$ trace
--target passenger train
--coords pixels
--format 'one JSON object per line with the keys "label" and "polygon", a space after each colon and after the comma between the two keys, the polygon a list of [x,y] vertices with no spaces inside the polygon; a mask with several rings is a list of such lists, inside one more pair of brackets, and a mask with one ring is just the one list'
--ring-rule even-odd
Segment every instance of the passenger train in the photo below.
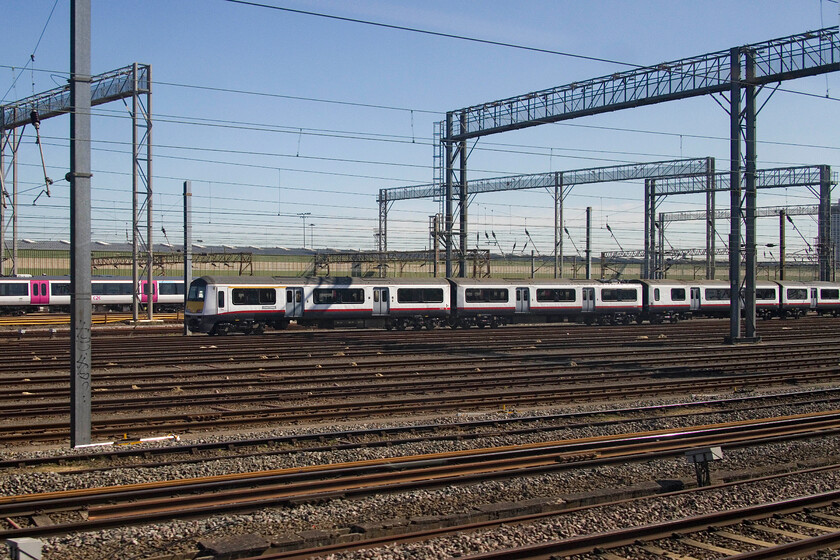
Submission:
{"label": "passenger train", "polygon": [[[282,329],[294,321],[298,324],[327,327],[345,325],[384,327],[390,329],[452,327],[492,327],[515,322],[527,323],[569,321],[606,324],[675,322],[695,316],[729,316],[730,285],[722,281],[639,280],[626,282],[603,282],[595,280],[505,280],[454,278],[446,279],[406,279],[230,277],[204,276],[193,281],[189,290],[185,315],[190,331],[214,334],[262,332],[266,327]],[[797,318],[809,312],[840,316],[840,283],[776,281],[756,283],[756,310],[759,317]]]}
{"label": "passenger train", "polygon": [[[37,310],[66,311],[70,309],[71,284],[69,276],[53,277],[42,276],[34,277],[17,276],[0,278],[0,315],[15,315]],[[93,310],[97,312],[114,311],[130,311],[133,301],[132,279],[120,277],[93,277],[91,281],[91,297]],[[148,280],[139,280],[139,291],[142,305],[147,305],[151,293],[154,310],[164,312],[182,310],[184,301],[184,281],[179,279],[161,277],[153,279],[150,290]]]}

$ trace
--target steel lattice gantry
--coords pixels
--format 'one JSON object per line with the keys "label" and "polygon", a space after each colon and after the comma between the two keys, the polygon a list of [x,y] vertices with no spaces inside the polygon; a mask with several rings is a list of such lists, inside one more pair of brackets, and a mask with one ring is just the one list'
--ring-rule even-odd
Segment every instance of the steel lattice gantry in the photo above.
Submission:
{"label": "steel lattice gantry", "polygon": [[[742,206],[741,191],[741,131],[745,131],[745,181],[746,277],[745,300],[746,336],[741,339],[739,306],[732,304],[729,341],[755,341],[755,212],[756,95],[758,86],[840,70],[840,43],[837,26],[651,66],[615,73],[610,75],[448,112],[445,121],[441,122],[440,142],[435,160],[443,183],[447,210],[447,269],[451,268],[451,208],[454,192],[458,190],[461,213],[461,236],[465,236],[468,189],[466,164],[468,139],[596,114],[704,95],[728,92],[730,104],[730,192],[732,215],[741,215]],[[741,220],[731,220],[730,243],[730,286],[733,299],[737,299],[740,288],[740,252]]]}
{"label": "steel lattice gantry", "polygon": [[[132,97],[132,148],[133,232],[134,264],[138,261],[138,242],[140,238],[139,216],[141,206],[145,208],[147,227],[145,242],[146,268],[150,283],[153,270],[152,229],[152,125],[151,103],[152,82],[150,65],[136,63],[122,68],[90,77],[90,107]],[[23,128],[33,121],[32,113],[36,112],[38,119],[43,120],[72,112],[72,104],[70,86],[64,86],[25,98],[16,102],[0,106],[0,184],[2,202],[11,199],[13,229],[12,258],[12,274],[16,274],[17,252],[17,153]],[[0,204],[0,256],[5,257],[6,218],[3,214],[4,207]],[[4,160],[7,149],[11,152],[12,197],[8,196],[6,186],[7,171]],[[145,199],[142,205],[138,204],[138,191],[144,183],[146,188]],[[140,298],[135,292],[134,316],[137,320],[137,308]],[[0,258],[0,276],[5,274],[4,259]],[[139,286],[137,269],[134,265],[134,285]],[[148,307],[149,318],[152,319],[152,307]]]}
{"label": "steel lattice gantry", "polygon": [[[717,218],[729,218],[733,212],[715,210],[713,203],[707,205],[707,211],[662,213],[657,222],[655,212],[656,198],[670,195],[707,193],[708,204],[710,191],[719,192],[730,191],[730,173],[715,173],[711,184],[704,178],[693,177],[657,179],[646,180],[646,223],[656,223],[660,236],[664,235],[664,225],[673,221],[681,221],[676,216],[701,216],[701,218],[682,218],[687,219],[706,219],[706,229],[707,279],[714,279],[715,223]],[[808,187],[819,198],[819,205],[814,213],[818,215],[818,260],[820,264],[820,279],[829,280],[832,275],[831,264],[830,204],[832,185],[837,184],[837,173],[832,173],[828,165],[776,168],[755,171],[755,189],[797,187]],[[659,242],[659,252],[656,251],[655,232],[651,231],[646,244],[648,261],[644,263],[647,277],[655,277],[658,270],[662,268],[664,247]],[[774,215],[778,216],[778,209]]]}
{"label": "steel lattice gantry", "polygon": [[[714,158],[690,158],[662,162],[642,163],[513,176],[477,180],[469,182],[469,194],[474,194],[543,188],[554,189],[555,213],[555,276],[562,275],[563,244],[562,236],[557,233],[562,231],[562,216],[563,200],[569,189],[576,185],[644,179],[684,179],[709,184],[714,171]],[[424,198],[451,199],[445,192],[446,185],[430,184],[416,186],[380,189],[378,197],[379,209],[379,252],[387,252],[387,217],[390,206],[394,201]],[[466,203],[461,208],[460,250],[461,276],[466,272],[465,256],[467,252],[466,219]],[[446,273],[448,277],[453,275],[451,263],[452,205],[446,204],[446,236],[448,252]]]}

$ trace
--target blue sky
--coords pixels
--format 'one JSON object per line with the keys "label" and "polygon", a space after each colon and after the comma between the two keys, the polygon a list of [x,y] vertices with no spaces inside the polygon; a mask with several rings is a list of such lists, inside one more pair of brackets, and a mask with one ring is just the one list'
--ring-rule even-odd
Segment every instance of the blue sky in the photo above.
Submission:
{"label": "blue sky", "polygon": [[[433,177],[432,131],[446,111],[613,73],[624,66],[450,39],[213,0],[162,1],[92,0],[92,70],[97,74],[138,62],[153,65],[155,236],[165,242],[159,228],[165,226],[170,242],[180,242],[182,180],[193,180],[195,237],[212,244],[301,247],[306,223],[306,246],[374,249],[379,189],[429,183]],[[698,55],[838,24],[838,3],[830,0],[718,1],[503,1],[265,0],[267,4],[646,65]],[[468,164],[471,179],[686,157],[716,156],[719,170],[728,168],[728,114],[707,96],[481,138],[472,150]],[[777,91],[762,109],[758,119],[759,167],[828,164],[839,170],[840,74],[786,82],[783,88],[816,94],[818,98]],[[5,0],[3,11],[6,24],[0,38],[0,93],[6,103],[65,84],[69,67],[69,0]],[[117,102],[96,108],[93,120],[93,238],[102,242],[125,241],[129,233],[131,193],[130,122],[124,103]],[[593,206],[595,251],[619,249],[605,226],[609,224],[624,249],[642,248],[643,185],[638,182],[576,187],[566,201],[567,228],[582,249],[584,208]],[[471,233],[495,232],[504,250],[524,246],[526,226],[540,252],[552,251],[552,198],[544,191],[477,196],[470,205]],[[32,203],[41,188],[40,156],[29,126],[20,149],[20,238],[64,240],[69,236],[68,184],[57,180],[51,198]],[[429,217],[440,209],[432,200],[397,202],[389,214],[389,249],[426,249]],[[41,124],[49,176],[62,178],[69,164],[69,117],[57,117]],[[761,192],[758,205],[817,204],[813,195],[804,188]],[[680,248],[704,247],[702,224],[674,224],[668,232],[669,244]],[[702,196],[668,198],[663,211],[703,209]],[[777,219],[760,222],[760,245],[776,241]],[[816,236],[816,220],[802,216],[795,221],[806,240]],[[788,231],[789,251],[805,251],[798,235]],[[728,195],[719,195],[718,206],[728,208]]]}

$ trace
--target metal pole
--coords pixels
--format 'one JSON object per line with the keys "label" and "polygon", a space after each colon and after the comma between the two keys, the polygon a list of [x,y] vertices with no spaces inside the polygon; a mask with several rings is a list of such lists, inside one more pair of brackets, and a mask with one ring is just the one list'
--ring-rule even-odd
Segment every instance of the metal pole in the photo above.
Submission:
{"label": "metal pole", "polygon": [[707,173],[707,202],[706,200],[707,210],[706,248],[707,254],[706,279],[710,280],[715,279],[715,273],[716,263],[715,259],[716,253],[715,192],[715,157],[708,158]]}
{"label": "metal pole", "polygon": [[[452,277],[452,230],[453,222],[452,207],[453,203],[452,166],[452,143],[445,139],[445,204],[445,236],[445,271],[447,279]],[[446,139],[450,138],[453,132],[452,113],[448,112],[446,118]]]}
{"label": "metal pole", "polygon": [[645,246],[644,261],[642,264],[642,278],[650,278],[650,252],[650,241],[651,237],[650,230],[652,225],[650,219],[650,179],[645,179]]}
{"label": "metal pole", "polygon": [[12,134],[13,147],[12,158],[12,185],[13,189],[12,198],[12,273],[15,277],[18,273],[18,212],[19,208],[18,199],[19,188],[18,187],[18,158],[17,156],[19,145],[17,137],[18,133],[15,127]]}
{"label": "metal pole", "polygon": [[436,214],[433,218],[433,230],[432,234],[433,250],[433,257],[434,261],[433,266],[433,277],[437,278],[439,273],[440,247],[440,214]]}
{"label": "metal pole", "polygon": [[730,303],[730,333],[728,339],[732,344],[740,338],[740,245],[741,229],[740,225],[741,215],[741,151],[740,130],[741,96],[740,71],[740,47],[735,47],[730,50],[731,81],[730,86],[730,224],[729,249]]}
{"label": "metal pole", "polygon": [[746,157],[745,170],[746,219],[745,246],[746,259],[745,268],[745,307],[744,314],[746,339],[750,341],[758,341],[756,333],[756,279],[757,265],[756,242],[756,88],[753,82],[755,70],[755,54],[751,49],[745,53],[746,71],[746,97],[745,118],[746,136],[745,152]]}
{"label": "metal pole", "polygon": [[656,226],[656,182],[652,178],[649,182],[649,207],[648,207],[650,227],[649,234],[649,279],[655,279],[658,277],[657,266],[657,257]]}
{"label": "metal pole", "polygon": [[830,195],[831,191],[830,176],[830,167],[826,165],[820,165],[820,194],[818,224],[818,246],[819,268],[819,279],[822,281],[831,281],[831,267],[830,256],[832,248],[831,243],[830,220]]}
{"label": "metal pole", "polygon": [[785,280],[786,248],[785,242],[786,220],[786,214],[784,210],[781,210],[779,214],[780,218],[779,229],[779,280]]}
{"label": "metal pole", "polygon": [[555,205],[555,219],[554,230],[555,252],[555,263],[554,278],[563,278],[563,237],[562,233],[563,229],[563,177],[561,172],[555,172],[555,187],[554,191]]}
{"label": "metal pole", "polygon": [[139,183],[138,168],[140,160],[139,153],[138,111],[138,66],[135,62],[133,66],[133,88],[134,92],[132,96],[132,187],[132,275],[133,295],[132,302],[133,322],[137,322],[139,318],[140,289],[139,280],[139,218],[138,189]]}
{"label": "metal pole", "polygon": [[147,282],[148,298],[147,296],[148,308],[148,320],[152,322],[154,314],[153,310],[154,290],[154,279],[153,275],[154,271],[153,260],[154,256],[153,241],[153,196],[152,151],[152,70],[150,65],[147,71],[147,84],[146,129],[146,147],[147,165],[146,174],[147,196],[147,239],[148,249]]}
{"label": "metal pole", "polygon": [[586,259],[586,266],[585,268],[586,274],[585,278],[590,281],[591,277],[591,221],[592,207],[587,207],[586,212],[586,247],[585,251]]}
{"label": "metal pole", "polygon": [[658,271],[657,278],[664,279],[666,270],[665,265],[665,250],[664,217],[661,212],[658,218],[658,231],[659,235],[658,256]]}
{"label": "metal pole", "polygon": [[[191,199],[192,195],[191,188],[191,181],[188,180],[183,183],[184,209],[184,272],[183,276],[184,280],[184,307],[185,313],[187,308],[189,289],[192,279],[192,252],[191,248],[192,244],[191,207]],[[186,312],[184,315],[184,335],[189,337],[190,333],[187,323]]]}
{"label": "metal pole", "polygon": [[71,322],[73,334],[73,342],[71,348],[71,373],[70,440],[72,448],[91,442],[91,261],[90,257],[91,233],[91,161],[90,142],[91,138],[90,115],[91,98],[90,77],[90,0],[71,0],[71,72],[70,85],[71,107],[71,156],[69,177],[71,190],[70,198],[71,214]]}
{"label": "metal pole", "polygon": [[5,175],[6,171],[5,164],[5,147],[7,144],[7,134],[5,130],[0,127],[0,276],[5,276],[5,207],[6,203],[5,196]]}
{"label": "metal pole", "polygon": [[379,221],[378,250],[381,254],[387,251],[387,189],[380,189],[378,198],[379,206]]}
{"label": "metal pole", "polygon": [[[467,246],[468,224],[468,194],[467,171],[467,142],[464,140],[460,142],[459,152],[459,166],[460,198],[459,202],[460,212],[460,227],[459,231],[460,237],[459,277],[463,278],[467,277],[466,262],[468,248]],[[462,112],[460,116],[460,128],[462,131],[466,129],[466,113]]]}

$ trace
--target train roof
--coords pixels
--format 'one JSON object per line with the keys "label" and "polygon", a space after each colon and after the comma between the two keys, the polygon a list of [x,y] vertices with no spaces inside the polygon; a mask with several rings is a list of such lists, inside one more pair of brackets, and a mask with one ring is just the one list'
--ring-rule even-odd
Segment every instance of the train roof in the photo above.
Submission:
{"label": "train roof", "polygon": [[[0,281],[36,281],[40,280],[55,281],[71,281],[70,275],[58,276],[36,275],[18,275],[16,276],[6,276],[0,277]],[[131,276],[91,275],[91,281],[132,281]],[[176,277],[154,276],[153,281],[162,281],[166,280],[173,281],[183,281],[183,277]],[[137,280],[141,281],[146,280],[146,276],[142,276]]]}
{"label": "train roof", "polygon": [[257,285],[276,284],[283,284],[293,286],[316,286],[320,285],[337,286],[380,286],[384,287],[413,285],[428,286],[447,286],[448,282],[441,278],[368,278],[346,277],[268,277],[246,276],[203,276],[202,279],[208,283],[217,284]]}

